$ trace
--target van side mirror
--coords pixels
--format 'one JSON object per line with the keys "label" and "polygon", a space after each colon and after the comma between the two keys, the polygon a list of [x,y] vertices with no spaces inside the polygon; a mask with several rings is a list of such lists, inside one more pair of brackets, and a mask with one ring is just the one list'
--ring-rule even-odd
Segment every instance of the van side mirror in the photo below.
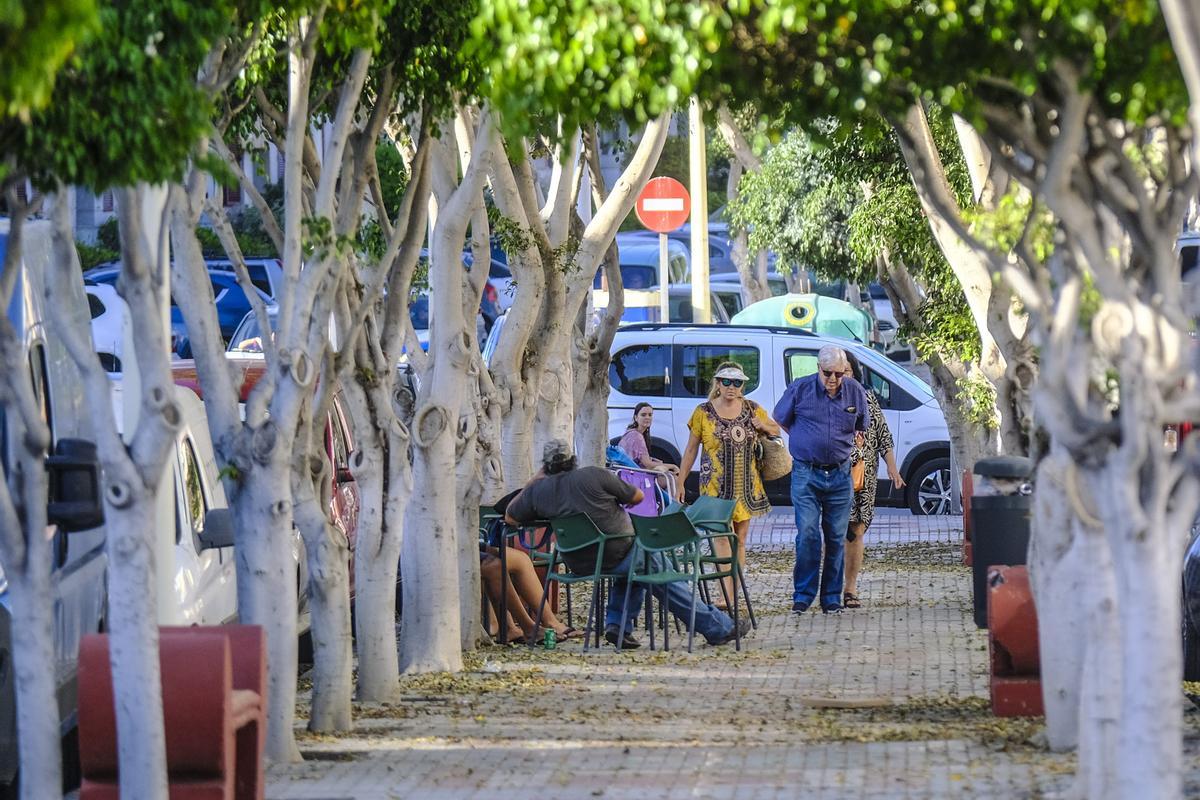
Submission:
{"label": "van side mirror", "polygon": [[105,519],[101,493],[100,470],[97,447],[93,442],[84,439],[59,439],[53,455],[47,457],[46,464],[48,483],[48,503],[47,510],[48,522],[67,532],[91,530],[102,525]]}
{"label": "van side mirror", "polygon": [[198,535],[202,550],[216,549],[234,546],[234,536],[235,528],[233,512],[228,508],[214,508],[207,512],[204,519],[204,529]]}

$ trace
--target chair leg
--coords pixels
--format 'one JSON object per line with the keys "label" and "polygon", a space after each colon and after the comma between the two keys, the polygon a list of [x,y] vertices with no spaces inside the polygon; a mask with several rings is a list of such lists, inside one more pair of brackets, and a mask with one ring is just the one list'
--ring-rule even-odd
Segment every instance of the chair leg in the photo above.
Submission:
{"label": "chair leg", "polygon": [[544,616],[544,611],[548,595],[549,586],[552,582],[551,576],[556,565],[554,556],[547,570],[546,576],[543,585],[543,591],[536,618],[532,641],[537,642],[540,631],[542,622]]}
{"label": "chair leg", "polygon": [[689,654],[693,652],[697,598],[697,592],[699,581],[694,579],[692,582],[692,599],[689,626],[688,629],[688,650]]}
{"label": "chair leg", "polygon": [[663,631],[663,646],[664,652],[669,652],[669,625],[667,615],[667,604],[664,597],[659,604],[659,615],[660,621]]}
{"label": "chair leg", "polygon": [[631,589],[633,581],[628,578],[622,608],[622,614],[615,647],[617,652],[621,652],[624,642],[626,626],[628,623],[628,611],[631,594]]}
{"label": "chair leg", "polygon": [[[735,650],[740,652],[741,646],[740,619],[740,610],[738,600],[738,595],[735,583],[733,595],[733,606],[732,604],[733,613],[732,617],[735,629]],[[735,560],[735,581],[737,575],[740,570],[736,570],[737,565]]]}
{"label": "chair leg", "polygon": [[748,587],[741,564],[739,563],[737,571],[737,577],[741,583],[743,596],[744,596],[748,615],[752,628],[757,629],[757,621],[752,606],[751,600],[748,591]]}
{"label": "chair leg", "polygon": [[[592,605],[588,609],[588,622],[587,626],[583,628],[583,649],[587,650],[589,644],[592,644],[592,630],[595,618],[596,601],[600,592],[600,585],[594,581],[592,583]],[[600,637],[596,637],[596,646],[600,647]]]}

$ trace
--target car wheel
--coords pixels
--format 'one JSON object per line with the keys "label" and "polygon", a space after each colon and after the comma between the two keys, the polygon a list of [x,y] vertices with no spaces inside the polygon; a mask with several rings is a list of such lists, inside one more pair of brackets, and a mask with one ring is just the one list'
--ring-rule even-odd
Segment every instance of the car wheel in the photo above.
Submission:
{"label": "car wheel", "polygon": [[940,457],[921,462],[907,480],[908,487],[907,496],[909,509],[916,515],[931,515],[950,514],[952,507],[950,461],[949,457]]}

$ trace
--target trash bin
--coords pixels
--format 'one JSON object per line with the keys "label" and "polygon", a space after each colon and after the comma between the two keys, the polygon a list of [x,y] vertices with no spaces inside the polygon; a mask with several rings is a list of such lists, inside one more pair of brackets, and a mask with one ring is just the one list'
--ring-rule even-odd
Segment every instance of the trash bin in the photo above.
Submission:
{"label": "trash bin", "polygon": [[987,576],[990,566],[1026,565],[1029,540],[1032,499],[1032,487],[1029,481],[1033,470],[1032,460],[1022,457],[1002,456],[977,460],[973,470],[973,492],[970,503],[972,539],[972,554],[974,621],[979,628],[987,628]]}

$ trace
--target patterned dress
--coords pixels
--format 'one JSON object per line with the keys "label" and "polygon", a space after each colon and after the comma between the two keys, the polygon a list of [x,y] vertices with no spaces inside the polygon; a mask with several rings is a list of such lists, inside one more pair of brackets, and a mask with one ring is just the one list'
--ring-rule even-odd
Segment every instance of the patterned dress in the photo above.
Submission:
{"label": "patterned dress", "polygon": [[869,527],[873,519],[878,478],[878,461],[880,456],[894,448],[893,438],[874,391],[867,390],[866,394],[868,399],[869,417],[868,429],[864,435],[864,444],[862,448],[854,447],[851,454],[851,463],[865,460],[866,466],[863,489],[855,493],[850,518],[851,523],[859,522],[864,523]]}
{"label": "patterned dress", "polygon": [[763,422],[770,422],[767,412],[752,401],[744,400],[742,411],[735,419],[725,419],[718,414],[711,401],[703,403],[695,409],[688,423],[688,430],[699,438],[701,448],[700,481],[700,494],[737,501],[732,517],[733,522],[740,522],[765,513],[771,508],[759,473],[754,451],[758,433],[750,421],[756,416]]}

